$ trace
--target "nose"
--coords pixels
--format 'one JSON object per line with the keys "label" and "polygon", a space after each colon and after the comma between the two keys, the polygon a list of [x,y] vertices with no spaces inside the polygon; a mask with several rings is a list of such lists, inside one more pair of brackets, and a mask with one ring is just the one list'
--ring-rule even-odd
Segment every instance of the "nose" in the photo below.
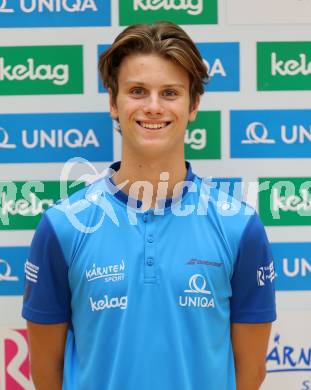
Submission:
{"label": "nose", "polygon": [[143,110],[145,114],[154,115],[159,115],[163,114],[164,110],[161,100],[160,95],[159,97],[158,93],[150,93],[148,97],[145,100]]}

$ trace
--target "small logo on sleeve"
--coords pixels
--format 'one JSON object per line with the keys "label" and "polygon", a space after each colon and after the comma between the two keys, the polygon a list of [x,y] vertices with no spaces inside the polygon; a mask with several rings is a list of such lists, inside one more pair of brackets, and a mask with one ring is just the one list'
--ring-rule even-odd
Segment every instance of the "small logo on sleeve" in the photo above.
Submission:
{"label": "small logo on sleeve", "polygon": [[34,283],[37,283],[38,279],[39,267],[35,265],[28,260],[25,263],[25,267],[24,267],[26,279]]}
{"label": "small logo on sleeve", "polygon": [[271,284],[274,279],[275,279],[276,275],[273,262],[272,262],[267,266],[262,266],[257,269],[257,282],[258,286],[262,287],[266,285],[266,283],[270,281]]}

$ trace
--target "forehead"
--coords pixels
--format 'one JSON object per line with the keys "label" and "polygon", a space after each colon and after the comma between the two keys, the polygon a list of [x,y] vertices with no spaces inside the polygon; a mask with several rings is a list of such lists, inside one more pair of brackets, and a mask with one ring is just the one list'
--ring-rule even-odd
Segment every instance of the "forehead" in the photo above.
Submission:
{"label": "forehead", "polygon": [[149,84],[153,83],[167,85],[178,84],[187,88],[189,87],[189,76],[187,71],[183,67],[172,60],[156,54],[133,54],[125,57],[121,63],[118,74],[118,80],[121,86],[127,83],[135,82],[145,84]]}

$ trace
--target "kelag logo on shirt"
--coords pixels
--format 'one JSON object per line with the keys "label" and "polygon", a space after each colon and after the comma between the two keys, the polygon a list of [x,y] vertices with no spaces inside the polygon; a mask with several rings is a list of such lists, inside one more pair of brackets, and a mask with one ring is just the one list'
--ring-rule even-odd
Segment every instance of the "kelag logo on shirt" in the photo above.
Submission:
{"label": "kelag logo on shirt", "polygon": [[260,191],[259,192],[259,214],[264,224],[268,226],[305,225],[311,225],[311,177],[303,178],[281,177],[279,178],[259,178]]}
{"label": "kelag logo on shirt", "polygon": [[311,90],[311,42],[257,42],[257,90]]}
{"label": "kelag logo on shirt", "polygon": [[[35,229],[40,219],[42,214],[47,208],[55,203],[60,197],[60,182],[56,181],[36,181],[20,182],[0,181],[0,230],[10,230]],[[84,187],[84,183],[79,183],[75,182],[75,187],[70,187],[73,181],[68,181],[67,191],[69,195],[78,190]]]}
{"label": "kelag logo on shirt", "polygon": [[236,158],[296,158],[311,157],[311,110],[242,110],[240,111],[231,111],[230,115],[231,153],[231,157]]}
{"label": "kelag logo on shirt", "polygon": [[111,24],[110,17],[110,0],[33,0],[29,1],[25,0],[0,0],[0,26],[9,28],[24,27],[59,27],[82,26],[106,26]]}
{"label": "kelag logo on shirt", "polygon": [[275,243],[271,244],[275,265],[276,272],[278,276],[275,282],[276,289],[282,291],[288,291],[311,290],[311,243]]}
{"label": "kelag logo on shirt", "polygon": [[194,122],[190,122],[185,134],[185,155],[186,159],[221,159],[221,113],[218,111],[199,111],[196,119]]}
{"label": "kelag logo on shirt", "polygon": [[30,46],[8,47],[0,47],[0,95],[24,95],[47,94],[78,94],[83,93],[83,55],[82,46],[76,45],[74,46]]}
{"label": "kelag logo on shirt", "polygon": [[120,25],[123,26],[135,23],[149,23],[161,20],[167,20],[179,24],[217,24],[218,15],[217,6],[217,0],[136,0],[119,0],[119,9]]}
{"label": "kelag logo on shirt", "polygon": [[[205,92],[230,91],[239,91],[240,89],[239,48],[239,43],[235,42],[224,42],[216,43],[196,43],[204,61],[208,68],[211,78],[209,83],[205,85]],[[100,56],[110,45],[106,44],[98,45],[98,61]],[[100,93],[108,91],[103,88],[101,77],[99,75],[98,80],[98,90]]]}
{"label": "kelag logo on shirt", "polygon": [[0,247],[0,295],[23,295],[24,283],[24,264],[27,258],[29,251],[29,247]]}
{"label": "kelag logo on shirt", "polygon": [[212,43],[196,43],[196,45],[200,51],[203,59],[208,68],[209,74],[211,78],[209,83],[205,87],[205,92],[228,91],[239,91],[240,87],[239,50],[239,42],[225,42],[217,43]]}
{"label": "kelag logo on shirt", "polygon": [[113,157],[113,147],[112,124],[109,113],[60,113],[58,114],[16,114],[0,115],[0,163],[57,162],[64,162],[71,158],[78,156],[86,159],[90,161],[111,161]]}
{"label": "kelag logo on shirt", "polygon": [[34,389],[30,376],[29,353],[26,329],[13,329],[4,327],[0,327],[0,373],[1,371],[0,382],[1,390],[29,390]]}

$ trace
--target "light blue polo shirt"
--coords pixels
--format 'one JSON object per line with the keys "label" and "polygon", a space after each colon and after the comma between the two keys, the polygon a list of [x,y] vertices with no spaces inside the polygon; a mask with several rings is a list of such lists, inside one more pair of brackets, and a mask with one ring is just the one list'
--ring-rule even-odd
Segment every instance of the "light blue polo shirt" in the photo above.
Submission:
{"label": "light blue polo shirt", "polygon": [[[212,186],[210,181],[201,179],[192,173],[191,164],[187,163],[187,173],[182,196],[168,200],[161,207],[143,212],[139,210],[140,203],[128,196],[114,185],[109,173],[103,178],[47,210],[38,226],[32,243],[30,256],[25,265],[26,280],[23,318],[38,323],[59,323],[68,321],[70,325],[66,345],[63,389],[68,390],[198,390],[235,390],[234,362],[230,336],[230,322],[259,323],[275,321],[274,273],[272,256],[263,226],[253,209],[229,197]],[[121,163],[115,163],[110,167],[117,171]]]}

